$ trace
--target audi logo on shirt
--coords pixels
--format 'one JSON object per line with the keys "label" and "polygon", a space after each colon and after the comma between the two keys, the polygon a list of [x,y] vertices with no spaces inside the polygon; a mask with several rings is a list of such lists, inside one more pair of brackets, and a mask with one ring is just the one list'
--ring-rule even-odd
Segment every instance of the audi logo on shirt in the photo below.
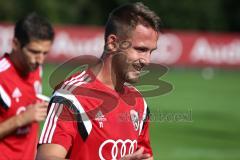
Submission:
{"label": "audi logo on shirt", "polygon": [[[100,145],[99,150],[99,156],[101,160],[105,160],[111,158],[113,160],[117,160],[117,158],[127,156],[125,155],[132,154],[137,148],[137,142],[136,140],[132,140],[128,139],[124,140],[120,139],[116,140],[115,140],[110,139],[106,140]],[[105,157],[107,156],[111,155],[110,156],[112,157]]]}

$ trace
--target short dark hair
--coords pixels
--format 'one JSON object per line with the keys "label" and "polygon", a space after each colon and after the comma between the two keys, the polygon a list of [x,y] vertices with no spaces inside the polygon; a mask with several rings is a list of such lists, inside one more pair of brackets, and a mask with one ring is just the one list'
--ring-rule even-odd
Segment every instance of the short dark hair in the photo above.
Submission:
{"label": "short dark hair", "polygon": [[128,36],[131,31],[135,29],[138,24],[141,24],[145,26],[153,28],[155,31],[160,32],[160,25],[161,21],[154,11],[151,10],[141,2],[137,2],[135,3],[129,3],[121,6],[113,10],[110,14],[107,22],[105,28],[105,41],[110,34],[114,34],[118,36]]}
{"label": "short dark hair", "polygon": [[31,41],[34,40],[48,40],[53,41],[54,37],[54,32],[53,28],[49,22],[44,18],[38,15],[38,14],[34,12],[32,13],[31,13],[25,17],[16,22],[14,32],[14,37],[17,38],[21,45],[21,47],[23,47]]}

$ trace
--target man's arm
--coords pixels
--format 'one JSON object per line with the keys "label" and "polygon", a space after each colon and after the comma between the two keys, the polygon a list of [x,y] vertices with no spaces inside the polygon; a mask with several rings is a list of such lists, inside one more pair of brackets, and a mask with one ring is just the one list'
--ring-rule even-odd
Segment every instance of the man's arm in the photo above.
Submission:
{"label": "man's arm", "polygon": [[[53,98],[51,101],[52,102],[49,106],[49,112],[48,114],[45,122],[43,128],[39,141],[39,146],[37,152],[37,159],[40,160],[59,160],[57,159],[62,160],[67,156],[69,148],[72,146],[73,141],[75,134],[75,130],[74,119],[71,119],[72,114],[69,111],[68,107],[67,107],[62,104],[58,103],[57,104]],[[54,119],[53,123],[49,123],[51,120],[52,115]],[[47,128],[52,128],[51,132],[48,131]]]}
{"label": "man's arm", "polygon": [[137,150],[137,151],[132,154],[122,157],[120,160],[153,160],[153,156],[152,158],[151,155],[147,153],[144,154],[144,149],[142,146],[141,148]]}
{"label": "man's arm", "polygon": [[1,139],[10,134],[17,129],[17,128],[22,127],[33,122],[38,122],[42,121],[46,118],[47,112],[47,107],[48,103],[44,102],[38,102],[27,107],[25,112],[21,113],[20,114],[9,118],[4,121],[0,122],[0,139]]}
{"label": "man's arm", "polygon": [[65,158],[67,154],[67,150],[62,146],[58,144],[43,144],[39,146],[38,149],[37,153],[36,160],[65,160]]}
{"label": "man's arm", "polygon": [[[58,144],[43,144],[38,147],[37,155],[36,160],[66,160],[65,158],[67,154],[67,153],[66,149],[62,146]],[[153,160],[153,157],[150,157],[150,154],[144,154],[144,148],[142,147],[135,152],[134,153],[121,158],[120,160]]]}

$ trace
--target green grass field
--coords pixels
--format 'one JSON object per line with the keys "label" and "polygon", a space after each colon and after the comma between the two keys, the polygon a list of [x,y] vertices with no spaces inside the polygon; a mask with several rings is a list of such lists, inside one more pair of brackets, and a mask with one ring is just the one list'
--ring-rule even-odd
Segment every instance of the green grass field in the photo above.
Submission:
{"label": "green grass field", "polygon": [[[147,99],[152,115],[152,121],[150,125],[151,137],[151,142],[154,153],[155,160],[240,160],[240,84],[239,86],[240,78],[239,71],[227,70],[214,70],[211,79],[205,79],[203,78],[201,69],[171,69],[161,78],[171,83],[175,88],[170,93],[156,97],[148,97]],[[49,85],[49,77],[56,67],[55,65],[46,64],[44,70],[43,89],[43,93],[47,95],[51,95],[52,89]]]}

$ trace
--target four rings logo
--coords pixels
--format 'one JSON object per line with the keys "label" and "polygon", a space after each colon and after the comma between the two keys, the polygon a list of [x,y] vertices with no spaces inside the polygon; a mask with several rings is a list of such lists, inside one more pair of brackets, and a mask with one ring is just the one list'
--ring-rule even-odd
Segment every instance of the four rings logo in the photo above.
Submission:
{"label": "four rings logo", "polygon": [[101,144],[101,145],[99,149],[99,156],[101,160],[110,159],[105,157],[107,155],[111,155],[111,159],[114,160],[115,160],[120,157],[124,157],[126,155],[131,154],[136,150],[137,146],[137,142],[136,140],[132,140],[134,141],[128,139],[124,140],[119,139],[115,141],[116,140],[109,139],[105,141]]}

